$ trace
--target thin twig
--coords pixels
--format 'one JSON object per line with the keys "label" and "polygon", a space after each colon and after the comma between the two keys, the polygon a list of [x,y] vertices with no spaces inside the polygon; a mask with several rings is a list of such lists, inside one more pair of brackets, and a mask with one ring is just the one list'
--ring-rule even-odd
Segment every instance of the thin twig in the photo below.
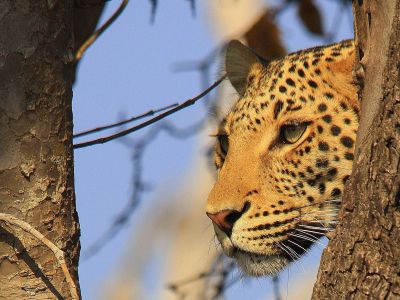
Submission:
{"label": "thin twig", "polygon": [[[181,129],[176,127],[170,122],[163,122],[154,127],[138,140],[135,141],[128,144],[128,148],[133,149],[133,163],[134,167],[133,184],[132,183],[133,190],[131,199],[115,218],[111,225],[93,244],[89,246],[87,250],[83,252],[82,259],[88,259],[99,252],[104,246],[112,240],[127,223],[135,209],[139,204],[143,192],[148,190],[146,182],[143,179],[143,172],[142,162],[145,151],[151,142],[155,141],[159,133],[164,132],[173,137],[179,139],[184,139],[198,132],[205,126],[206,118],[201,120],[186,128]],[[124,139],[119,140],[124,142]]]}
{"label": "thin twig", "polygon": [[135,126],[112,135],[105,137],[85,142],[74,145],[74,149],[77,149],[98,144],[102,144],[116,139],[124,136],[138,130],[148,126],[174,113],[194,104],[200,99],[206,95],[221,83],[225,78],[226,74],[216,81],[209,87],[201,93],[195,97],[187,100],[181,104],[153,118]]}
{"label": "thin twig", "polygon": [[65,259],[65,253],[44,236],[44,235],[34,228],[29,224],[11,215],[4,213],[0,213],[0,220],[10,225],[16,226],[35,237],[36,238],[50,249],[54,254],[57,260],[60,265],[65,277],[70,289],[71,296],[73,300],[80,300],[79,295],[75,284],[71,276],[66,264]]}
{"label": "thin twig", "polygon": [[275,300],[280,300],[282,299],[280,294],[279,279],[279,275],[277,275],[272,278],[273,289]]}
{"label": "thin twig", "polygon": [[118,8],[110,18],[97,30],[83,43],[76,53],[75,58],[75,63],[79,61],[84,53],[99,37],[121,14],[127,5],[129,1],[130,0],[123,0]]}
{"label": "thin twig", "polygon": [[98,132],[120,126],[124,125],[131,122],[136,121],[143,118],[151,116],[158,113],[172,108],[178,106],[178,102],[173,104],[169,105],[159,109],[153,109],[141,114],[116,123],[111,124],[102,126],[89,130],[84,131],[73,135],[73,138],[77,138],[90,134]]}

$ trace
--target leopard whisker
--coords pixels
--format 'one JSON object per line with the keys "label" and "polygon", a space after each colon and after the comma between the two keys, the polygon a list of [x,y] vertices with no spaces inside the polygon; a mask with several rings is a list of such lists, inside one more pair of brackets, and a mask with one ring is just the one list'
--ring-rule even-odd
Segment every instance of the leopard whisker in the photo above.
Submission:
{"label": "leopard whisker", "polygon": [[295,245],[301,249],[306,253],[309,253],[309,250],[306,249],[300,245],[289,239],[286,240],[286,241],[291,243]]}
{"label": "leopard whisker", "polygon": [[303,238],[304,240],[312,242],[323,248],[326,246],[320,242],[318,238],[317,238],[312,235],[306,235],[306,233],[302,234],[294,233],[290,233],[291,235],[296,236],[300,238]]}
{"label": "leopard whisker", "polygon": [[300,229],[296,228],[296,230],[301,232],[304,233],[308,233],[312,235],[318,235],[323,236],[326,234],[322,232],[317,232],[312,230],[302,229]]}
{"label": "leopard whisker", "polygon": [[313,229],[315,230],[328,231],[326,232],[331,231],[333,230],[332,228],[322,227],[312,226],[300,224],[298,226],[313,230]]}

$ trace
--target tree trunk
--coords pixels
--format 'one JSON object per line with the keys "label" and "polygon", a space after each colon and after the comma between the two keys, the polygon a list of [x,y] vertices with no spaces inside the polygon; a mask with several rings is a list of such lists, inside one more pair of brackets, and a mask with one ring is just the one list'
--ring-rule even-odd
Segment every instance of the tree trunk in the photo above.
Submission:
{"label": "tree trunk", "polygon": [[344,193],[342,208],[339,217],[341,221],[323,255],[316,284],[313,293],[313,299],[400,299],[400,88],[400,0],[359,0],[353,2],[358,60],[356,64],[356,74],[360,83],[361,117],[356,146],[356,157],[353,168],[353,173]]}
{"label": "tree trunk", "polygon": [[[65,253],[66,262],[75,284],[78,285],[77,269],[79,253],[79,225],[75,205],[73,177],[72,124],[72,109],[73,31],[73,1],[37,0],[0,0],[0,213],[6,213],[26,222],[41,233]],[[30,233],[0,220],[0,299],[72,299],[70,287],[57,259],[52,251]]]}

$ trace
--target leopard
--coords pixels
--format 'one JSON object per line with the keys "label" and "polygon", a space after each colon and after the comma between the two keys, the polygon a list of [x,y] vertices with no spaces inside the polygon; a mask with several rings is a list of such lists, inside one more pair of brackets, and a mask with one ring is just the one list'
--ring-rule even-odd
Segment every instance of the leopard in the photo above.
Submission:
{"label": "leopard", "polygon": [[206,213],[212,222],[215,234],[225,255],[233,259],[246,276],[274,276],[306,254],[323,236],[329,236],[337,224],[343,190],[352,170],[360,106],[357,94],[357,85],[352,72],[356,54],[353,40],[346,40],[338,43],[301,50],[273,60],[266,60],[239,41],[235,40],[228,43],[225,54],[225,76],[239,96],[221,122],[215,134],[215,145],[214,158],[216,169],[216,179],[207,199]]}

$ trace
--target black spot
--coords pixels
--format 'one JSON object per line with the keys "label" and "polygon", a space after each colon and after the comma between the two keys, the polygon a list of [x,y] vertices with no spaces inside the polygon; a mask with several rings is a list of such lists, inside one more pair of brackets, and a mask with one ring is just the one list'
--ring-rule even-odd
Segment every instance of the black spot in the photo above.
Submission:
{"label": "black spot", "polygon": [[345,124],[350,124],[351,122],[352,121],[348,118],[346,118],[343,120]]}
{"label": "black spot", "polygon": [[346,158],[344,159],[350,160],[354,160],[354,156],[353,153],[346,152],[344,156]]}
{"label": "black spot", "polygon": [[325,97],[327,97],[329,99],[333,99],[333,97],[334,97],[332,93],[328,92],[324,93]]}
{"label": "black spot", "polygon": [[318,105],[318,110],[321,112],[323,112],[327,110],[327,107],[325,103],[322,103]]}
{"label": "black spot", "polygon": [[320,75],[321,74],[321,70],[317,68],[316,70],[315,68],[315,73],[316,75]]}
{"label": "black spot", "polygon": [[308,69],[309,67],[309,63],[306,61],[304,61],[303,65],[305,69]]}
{"label": "black spot", "polygon": [[314,202],[314,198],[312,196],[308,196],[307,199],[309,202]]}
{"label": "black spot", "polygon": [[286,79],[286,83],[291,86],[295,87],[295,83],[291,78],[287,78],[289,79]]}
{"label": "black spot", "polygon": [[281,85],[280,87],[279,85],[279,90],[281,93],[285,93],[287,90],[287,88],[286,87]]}
{"label": "black spot", "polygon": [[340,101],[340,105],[343,110],[347,110],[348,108],[346,104],[347,103],[341,102]]}
{"label": "black spot", "polygon": [[337,197],[341,195],[341,190],[337,188],[334,188],[331,193],[332,198],[333,197]]}
{"label": "black spot", "polygon": [[273,94],[271,94],[270,97],[271,100],[274,100],[275,99],[275,95]]}
{"label": "black spot", "polygon": [[319,63],[320,59],[316,58],[318,59],[314,59],[312,62],[312,65],[315,66]]}
{"label": "black spot", "polygon": [[352,147],[354,143],[353,139],[347,136],[342,136],[340,140],[343,145],[348,148],[352,148]]}
{"label": "black spot", "polygon": [[332,135],[337,136],[341,133],[341,128],[335,125],[334,124],[331,128],[331,131]]}
{"label": "black spot", "polygon": [[315,186],[316,183],[315,180],[311,179],[309,179],[306,181],[308,185],[313,186]]}
{"label": "black spot", "polygon": [[279,200],[278,203],[279,205],[283,205],[284,203],[284,201],[283,200]]}
{"label": "black spot", "polygon": [[255,121],[258,125],[259,124],[262,122],[257,118],[256,117]]}
{"label": "black spot", "polygon": [[306,170],[307,170],[308,173],[313,174],[314,172],[314,171],[309,165]]}
{"label": "black spot", "polygon": [[289,69],[288,69],[290,73],[291,73],[295,72],[296,66],[295,65],[291,65]]}
{"label": "black spot", "polygon": [[320,183],[318,187],[320,194],[324,194],[326,189],[325,183]]}
{"label": "black spot", "polygon": [[282,110],[284,104],[283,103],[280,99],[279,101],[277,101],[274,107],[274,119],[278,119],[277,118],[279,114]]}
{"label": "black spot", "polygon": [[264,211],[263,214],[263,216],[268,216],[269,214],[269,212],[268,211]]}
{"label": "black spot", "polygon": [[273,213],[275,215],[277,215],[281,213],[281,211],[279,210],[274,210]]}
{"label": "black spot", "polygon": [[317,127],[318,132],[321,133],[323,132],[323,127],[319,125]]}
{"label": "black spot", "polygon": [[330,123],[332,121],[332,117],[329,115],[325,115],[321,118],[327,123]]}
{"label": "black spot", "polygon": [[290,111],[297,111],[302,109],[302,107],[303,106],[300,105],[290,108]]}
{"label": "black spot", "polygon": [[286,102],[290,105],[292,105],[296,102],[291,99],[287,99]]}
{"label": "black spot", "polygon": [[305,77],[305,74],[303,70],[302,69],[298,69],[298,71],[297,71],[299,76],[301,77]]}
{"label": "black spot", "polygon": [[302,172],[300,172],[298,173],[299,177],[304,178],[305,178],[305,174]]}
{"label": "black spot", "polygon": [[310,152],[311,148],[308,146],[305,147],[305,152],[308,153]]}
{"label": "black spot", "polygon": [[328,171],[328,175],[331,176],[336,176],[337,172],[338,172],[336,168],[332,168]]}
{"label": "black spot", "polygon": [[323,158],[325,159],[320,159],[320,158],[316,160],[316,167],[319,168],[328,167],[329,163],[327,159]]}
{"label": "black spot", "polygon": [[329,145],[325,142],[319,142],[318,146],[319,150],[324,151],[328,151],[329,149]]}
{"label": "black spot", "polygon": [[317,88],[318,86],[318,85],[315,81],[311,80],[310,81],[309,79],[308,84],[311,88]]}
{"label": "black spot", "polygon": [[334,61],[334,59],[330,57],[326,57],[325,60],[325,61],[330,62]]}
{"label": "black spot", "polygon": [[344,176],[342,180],[344,184],[346,183],[350,176],[349,175],[345,175],[347,176]]}

